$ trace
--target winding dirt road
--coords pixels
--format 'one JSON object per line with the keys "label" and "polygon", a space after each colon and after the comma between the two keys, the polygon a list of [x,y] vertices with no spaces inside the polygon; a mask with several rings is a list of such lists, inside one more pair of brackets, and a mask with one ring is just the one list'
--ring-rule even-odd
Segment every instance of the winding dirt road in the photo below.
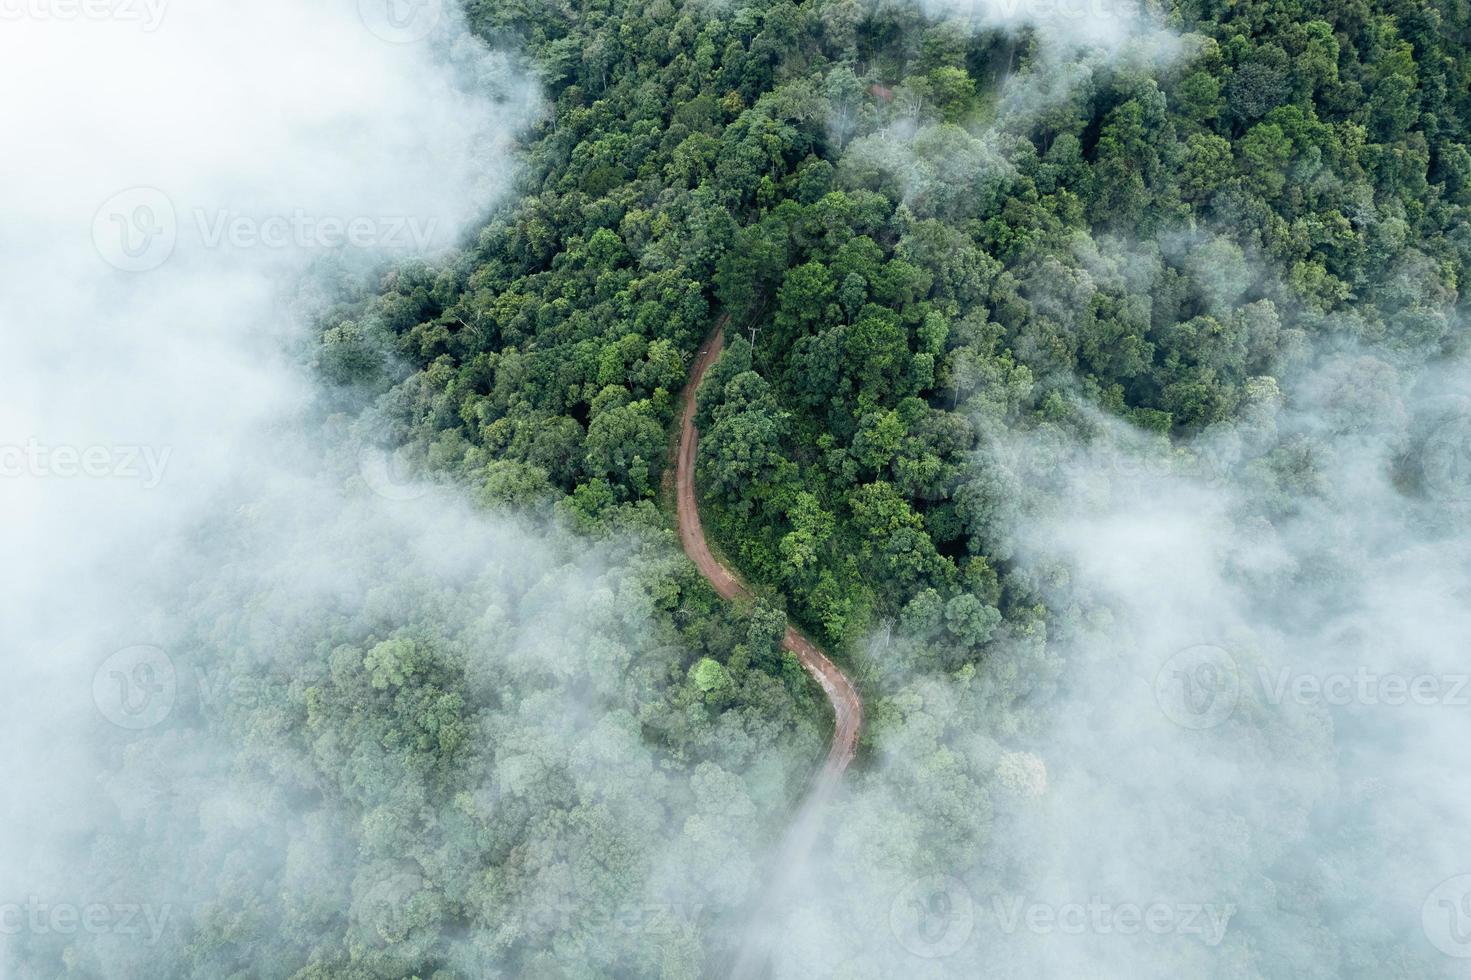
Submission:
{"label": "winding dirt road", "polygon": [[[830,749],[772,861],[773,878],[751,917],[728,972],[732,980],[749,980],[763,975],[783,933],[781,908],[802,881],[806,859],[820,830],[820,812],[855,755],[863,712],[862,700],[852,683],[813,642],[788,622],[782,647],[794,653],[824,691],[834,713],[834,729]],[[678,527],[684,550],[720,596],[728,600],[751,598],[751,592],[734,572],[716,560],[707,545],[698,509],[695,482],[698,432],[695,426],[696,393],[707,371],[723,350],[723,331],[729,317],[721,319],[697,355],[683,397],[683,419],[675,471]]]}
{"label": "winding dirt road", "polygon": [[[752,594],[737,575],[714,558],[706,542],[699,513],[695,488],[695,463],[699,436],[694,421],[697,390],[706,372],[723,350],[723,331],[729,317],[724,315],[699,352],[683,395],[684,410],[675,475],[678,526],[683,549],[719,595],[728,600],[752,598]],[[782,646],[796,655],[806,670],[822,687],[834,712],[835,725],[830,750],[804,806],[806,810],[827,797],[855,755],[862,718],[862,700],[852,683],[810,639],[788,622]]]}

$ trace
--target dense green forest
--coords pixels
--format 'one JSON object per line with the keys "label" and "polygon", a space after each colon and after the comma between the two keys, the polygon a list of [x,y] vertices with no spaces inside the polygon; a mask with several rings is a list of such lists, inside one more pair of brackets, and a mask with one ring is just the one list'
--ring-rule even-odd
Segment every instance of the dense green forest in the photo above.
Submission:
{"label": "dense green forest", "polygon": [[[1096,609],[1056,608],[1057,587],[1017,560],[1006,524],[1018,497],[1046,493],[1047,451],[1120,424],[1181,472],[1250,466],[1266,493],[1263,518],[1283,516],[1316,491],[1313,446],[1290,442],[1249,460],[1203,458],[1215,437],[1280,405],[1281,381],[1324,351],[1364,347],[1413,364],[1460,353],[1459,285],[1471,266],[1471,6],[1464,0],[1192,0],[1164,5],[1119,44],[1072,46],[1038,29],[955,22],[906,3],[810,0],[468,2],[469,25],[487,45],[517,53],[541,82],[548,108],[522,144],[517,192],[453,255],[393,268],[374,290],[325,314],[312,348],[327,432],[347,447],[324,467],[339,480],[365,441],[391,448],[427,479],[460,488],[516,529],[457,541],[455,505],[433,523],[368,545],[346,589],[311,591],[309,573],[361,548],[351,515],[309,514],[276,564],[198,577],[176,643],[180,670],[271,679],[261,692],[213,705],[184,697],[170,724],[116,749],[118,771],[210,785],[194,759],[222,751],[235,761],[207,820],[229,824],[186,850],[165,818],[145,816],[147,848],[123,833],[94,845],[97,874],[199,881],[179,902],[176,945],[132,956],[132,976],[695,978],[720,972],[763,880],[763,862],[825,747],[826,705],[779,639],[789,613],[851,671],[870,708],[854,782],[869,798],[831,837],[862,886],[892,874],[982,866],[1002,880],[1030,856],[988,853],[995,829],[1046,784],[1024,745],[1042,731],[1067,666],[1056,648]],[[678,552],[667,480],[679,392],[700,343],[727,314],[727,349],[699,394],[701,512],[714,541],[765,597],[747,606],[724,605]],[[35,976],[122,976],[114,956],[53,935],[29,940]],[[915,963],[861,956],[804,975],[891,976]],[[1242,940],[1220,975],[1281,976]],[[269,550],[245,509],[213,534]],[[887,904],[843,921],[851,931],[886,929]],[[1340,975],[1375,975],[1373,956],[1357,949]],[[1288,752],[1275,729],[1255,743],[1264,757]],[[1039,449],[1023,467],[1007,450],[1021,437]]]}
{"label": "dense green forest", "polygon": [[[556,104],[525,150],[524,193],[450,263],[396,271],[380,299],[327,329],[321,363],[336,380],[372,383],[395,368],[377,353],[381,340],[414,369],[382,399],[400,438],[428,467],[462,473],[495,501],[553,500],[588,529],[654,521],[676,394],[697,344],[725,312],[735,341],[701,396],[701,481],[708,521],[733,560],[840,651],[882,623],[906,619],[942,637],[926,670],[979,662],[996,629],[1037,630],[1042,615],[990,527],[1003,486],[976,458],[996,432],[1048,425],[1087,428],[1077,404],[1096,405],[1164,438],[1186,437],[1275,395],[1274,376],[1304,355],[1307,336],[1350,330],[1360,339],[1427,354],[1452,343],[1446,314],[1470,256],[1471,155],[1464,143],[1471,65],[1461,47],[1469,13],[1460,2],[1181,4],[1166,20],[1183,35],[1170,52],[1050,53],[1041,40],[929,21],[907,4],[757,3],[722,6],[473,4],[471,21],[483,38],[527,52]],[[1071,85],[1040,88],[1060,57],[1084,66]]]}
{"label": "dense green forest", "polygon": [[[1000,746],[1036,734],[1064,665],[1046,639],[1076,630],[1046,605],[1040,583],[1015,569],[1003,523],[1014,496],[1041,492],[1047,468],[1019,473],[1001,448],[1020,433],[1041,446],[1088,438],[1108,415],[1125,422],[1177,471],[1209,473],[1242,461],[1202,458],[1211,434],[1280,404],[1279,380],[1321,352],[1364,344],[1415,364],[1458,351],[1454,312],[1471,257],[1471,154],[1465,145],[1471,110],[1470,12],[1464,1],[1175,3],[1130,39],[1104,50],[1055,42],[1044,29],[1012,32],[930,17],[906,3],[655,3],[471,4],[471,24],[488,42],[526,53],[552,106],[527,140],[520,194],[452,261],[395,270],[378,298],[329,319],[319,359],[324,373],[347,388],[380,392],[375,409],[419,466],[470,482],[487,502],[546,509],[591,536],[670,525],[664,486],[676,396],[699,343],[725,314],[730,345],[699,395],[700,482],[706,523],[728,557],[852,669],[870,698],[869,750],[930,760],[919,770],[886,774],[892,848],[857,852],[918,854],[934,832],[949,841],[940,868],[979,854],[991,831],[992,798],[1004,799],[1029,765]],[[1314,487],[1313,449],[1298,442],[1250,462],[1272,491],[1263,517],[1281,516]],[[752,670],[791,674],[770,649],[724,662],[739,705]],[[982,743],[958,755],[947,749],[980,727]]]}
{"label": "dense green forest", "polygon": [[[110,750],[110,789],[123,803],[119,825],[95,841],[87,857],[99,894],[120,901],[152,895],[151,909],[171,927],[161,940],[77,947],[73,935],[35,936],[20,974],[99,976],[281,977],[700,976],[710,950],[703,935],[749,901],[759,883],[761,847],[781,831],[787,810],[825,746],[825,723],[800,668],[727,671],[721,663],[777,661],[782,622],[761,609],[735,610],[720,604],[687,562],[657,540],[629,538],[603,548],[531,521],[484,526],[460,506],[440,502],[434,518],[412,509],[384,519],[372,497],[352,503],[308,480],[281,488],[211,530],[178,593],[188,616],[139,598],[170,654],[180,693],[166,723]],[[223,540],[236,561],[211,570],[207,540]]]}
{"label": "dense green forest", "polygon": [[[1181,472],[1232,465],[1198,458],[1208,434],[1280,401],[1278,381],[1320,350],[1360,342],[1418,361],[1455,351],[1452,314],[1471,256],[1469,8],[1459,1],[1178,3],[1135,39],[1102,51],[1053,43],[1044,30],[1013,33],[928,17],[912,5],[851,2],[656,3],[471,4],[471,24],[489,42],[526,53],[553,104],[526,144],[521,194],[450,262],[395,270],[379,297],[328,322],[321,366],[338,383],[382,392],[376,407],[420,466],[466,479],[491,503],[547,507],[589,535],[670,524],[661,496],[677,394],[700,340],[728,313],[730,346],[699,395],[700,482],[706,523],[729,558],[852,668],[871,699],[870,750],[890,739],[930,766],[897,776],[891,813],[913,852],[931,832],[947,833],[949,867],[989,840],[992,798],[1020,776],[996,741],[1035,734],[1063,665],[1045,638],[1073,628],[1046,609],[1039,583],[1014,571],[1002,521],[1012,497],[1046,482],[1012,470],[999,447],[1021,432],[1043,445],[1094,432],[1102,411],[1137,429]],[[1289,446],[1255,463],[1279,489],[1275,508],[1313,484],[1311,450]],[[770,656],[726,663],[732,679],[791,667]],[[958,756],[944,748],[980,725],[986,747]],[[927,677],[952,679],[944,698],[924,686]]]}

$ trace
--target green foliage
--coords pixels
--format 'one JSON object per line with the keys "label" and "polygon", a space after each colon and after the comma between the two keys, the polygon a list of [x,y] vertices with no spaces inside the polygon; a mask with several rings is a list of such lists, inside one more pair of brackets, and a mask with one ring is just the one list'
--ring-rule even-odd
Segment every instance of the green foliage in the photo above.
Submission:
{"label": "green foliage", "polygon": [[[654,523],[678,391],[703,338],[727,314],[727,349],[698,394],[699,479],[706,529],[763,594],[783,596],[793,616],[882,691],[870,701],[878,730],[922,729],[934,765],[908,789],[941,812],[990,814],[983,773],[958,771],[911,688],[881,687],[906,674],[945,673],[992,711],[1049,683],[1046,611],[1013,567],[1006,517],[1018,484],[996,444],[1007,438],[1086,437],[1095,408],[1164,439],[1186,439],[1252,410],[1318,333],[1345,344],[1382,341],[1424,358],[1448,346],[1471,249],[1465,230],[1471,201],[1471,63],[1462,44],[1471,14],[1447,0],[1173,1],[1166,15],[1186,36],[1176,57],[1148,65],[1083,56],[1069,86],[1049,86],[1036,107],[997,115],[999,72],[1014,69],[1022,91],[1056,66],[1025,42],[929,22],[916,8],[759,0],[734,7],[617,1],[588,7],[471,3],[470,21],[485,37],[517,43],[539,68],[555,119],[527,134],[521,194],[442,268],[404,267],[386,278],[380,295],[326,323],[318,361],[325,377],[356,390],[373,388],[394,435],[417,462],[471,479],[491,504],[542,505],[591,536]],[[742,630],[697,624],[713,610],[678,591],[680,625],[699,653],[673,673],[676,707],[643,728],[682,761],[696,758],[712,716],[812,696],[794,659],[779,654],[781,608],[758,601]],[[343,662],[375,698],[423,682],[422,647]],[[689,855],[736,896],[746,885],[728,842],[700,823]],[[452,704],[437,703],[396,737],[461,747]],[[744,811],[742,796],[713,775],[700,799]],[[897,625],[911,638],[875,655],[858,642]],[[511,767],[509,779],[555,783],[552,775]],[[505,884],[484,883],[483,903],[494,904]],[[1030,716],[1019,708],[1004,723],[1022,731]],[[409,376],[386,378],[385,365],[405,362]],[[690,946],[667,954],[689,970]]]}
{"label": "green foliage", "polygon": [[[801,673],[773,654],[785,617],[770,606],[741,611],[719,601],[662,531],[624,534],[618,546],[598,546],[549,522],[466,522],[460,513],[426,514],[402,526],[375,521],[379,535],[365,541],[358,503],[301,523],[283,544],[281,509],[301,504],[267,499],[219,526],[220,546],[253,559],[188,586],[175,655],[179,675],[199,679],[200,698],[184,688],[167,722],[133,735],[115,756],[118,779],[167,789],[144,809],[121,814],[88,857],[98,889],[122,883],[169,899],[166,933],[147,944],[148,971],[191,976],[358,977],[368,980],[540,975],[548,948],[592,976],[702,976],[729,954],[757,880],[752,855],[777,837],[826,737]],[[115,976],[116,953],[93,937],[32,935],[5,953],[19,975]],[[691,871],[673,881],[660,877],[670,861]]]}
{"label": "green foliage", "polygon": [[[995,77],[981,68],[1007,49],[1003,38],[930,23],[899,8],[861,12],[760,0],[724,15],[681,4],[612,4],[581,15],[488,5],[471,7],[472,24],[489,38],[514,38],[540,67],[557,122],[530,135],[521,197],[493,219],[472,247],[439,270],[411,266],[388,277],[382,297],[325,328],[320,365],[334,381],[362,385],[383,370],[369,340],[382,336],[420,369],[385,399],[400,436],[423,461],[482,480],[488,502],[531,503],[564,494],[566,510],[591,529],[619,523],[618,511],[654,499],[667,461],[666,434],[689,362],[719,311],[732,316],[728,350],[700,395],[701,481],[711,529],[748,574],[786,593],[803,621],[838,644],[901,610],[924,588],[957,595],[962,554],[1001,556],[974,497],[960,494],[977,432],[1073,418],[1064,386],[1140,426],[1181,436],[1233,417],[1252,379],[1271,375],[1301,347],[1283,317],[1328,331],[1351,321],[1420,350],[1440,344],[1469,253],[1456,234],[1471,198],[1471,159],[1463,145],[1471,67],[1446,37],[1468,14],[1443,4],[1381,11],[1372,4],[1177,4],[1174,19],[1193,35],[1180,57],[1146,72],[1101,60],[1043,110],[985,123]],[[880,483],[906,511],[902,532],[870,530],[852,503]],[[1011,605],[1002,564],[1001,610]],[[1352,302],[1360,320],[1334,318]]]}

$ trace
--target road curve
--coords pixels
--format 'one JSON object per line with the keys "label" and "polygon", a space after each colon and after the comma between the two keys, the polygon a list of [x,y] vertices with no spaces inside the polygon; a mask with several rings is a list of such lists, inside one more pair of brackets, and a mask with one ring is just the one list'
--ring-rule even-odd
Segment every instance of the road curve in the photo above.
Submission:
{"label": "road curve", "polygon": [[[723,350],[723,331],[729,316],[722,317],[698,354],[683,394],[683,420],[678,449],[675,476],[678,527],[683,549],[717,593],[727,600],[751,598],[751,593],[735,573],[716,560],[707,545],[699,513],[695,488],[695,465],[699,435],[695,425],[696,394],[706,372]],[[828,755],[816,778],[803,810],[809,810],[826,798],[854,757],[862,719],[862,700],[852,683],[811,640],[788,621],[782,647],[794,653],[811,676],[821,685],[834,713],[834,731]]]}
{"label": "road curve", "polygon": [[[792,651],[825,693],[834,713],[834,729],[830,749],[786,833],[773,862],[775,875],[747,926],[728,973],[731,980],[752,980],[762,975],[782,932],[781,906],[802,877],[806,858],[819,832],[821,810],[855,755],[862,718],[862,700],[851,682],[813,642],[788,622],[782,648]],[[719,595],[728,600],[751,598],[750,591],[735,573],[713,558],[704,534],[695,491],[695,467],[699,435],[695,426],[696,394],[708,368],[717,360],[723,348],[723,331],[729,317],[723,316],[698,353],[683,394],[683,418],[675,470],[675,486],[678,526],[683,549]]]}

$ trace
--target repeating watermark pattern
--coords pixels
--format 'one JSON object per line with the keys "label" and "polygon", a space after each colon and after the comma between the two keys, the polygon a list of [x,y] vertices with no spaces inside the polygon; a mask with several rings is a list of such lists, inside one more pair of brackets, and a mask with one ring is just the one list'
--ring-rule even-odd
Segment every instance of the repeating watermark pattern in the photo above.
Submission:
{"label": "repeating watermark pattern", "polygon": [[558,932],[576,932],[586,934],[601,934],[618,933],[651,937],[669,937],[681,934],[697,921],[704,908],[703,904],[660,903],[654,902],[629,905],[617,908],[602,908],[565,902],[559,902],[526,912],[522,923],[533,933]]}
{"label": "repeating watermark pattern", "polygon": [[1143,16],[1145,9],[1143,0],[988,0],[987,4],[981,5],[968,2],[958,5],[978,18],[999,18],[1006,21],[1028,21],[1046,23],[1089,22],[1136,19]]}
{"label": "repeating watermark pattern", "polygon": [[154,489],[162,480],[173,449],[167,446],[159,447],[147,445],[47,445],[32,437],[23,444],[0,444],[0,478],[119,479],[140,481],[144,489]]}
{"label": "repeating watermark pattern", "polygon": [[1027,455],[1019,461],[1016,471],[1019,479],[1029,482],[1059,482],[1065,486],[1086,484],[1101,480],[1116,484],[1123,488],[1142,488],[1165,484],[1188,484],[1217,489],[1228,481],[1233,461],[1219,449],[1202,445],[1192,445],[1173,450],[1148,453],[1102,447],[1095,453],[1073,453],[1058,459],[1039,455]]}
{"label": "repeating watermark pattern", "polygon": [[365,446],[358,452],[358,468],[364,482],[373,493],[390,501],[405,502],[422,498],[431,492],[433,486],[415,472],[400,451],[389,451],[372,446]]}
{"label": "repeating watermark pattern", "polygon": [[1442,423],[1430,434],[1422,450],[1421,463],[1425,484],[1431,494],[1442,500],[1456,502],[1471,500],[1471,415],[1461,414]]}
{"label": "repeating watermark pattern", "polygon": [[149,645],[138,645],[115,653],[100,665],[93,678],[93,699],[103,716],[121,727],[137,730],[154,727],[168,719],[184,703],[205,716],[220,716],[231,707],[250,709],[269,703],[281,703],[288,698],[293,679],[290,674],[218,668],[209,671],[199,667],[181,670],[161,648]]}
{"label": "repeating watermark pattern", "polygon": [[975,910],[971,894],[964,884],[953,876],[937,874],[915,880],[896,896],[890,908],[890,924],[893,934],[907,951],[916,956],[928,959],[950,956],[960,950],[970,938],[975,925]]}
{"label": "repeating watermark pattern", "polygon": [[1471,703],[1471,673],[1423,674],[1382,673],[1360,666],[1350,671],[1316,673],[1295,671],[1287,666],[1273,673],[1262,667],[1257,673],[1268,703],[1279,705],[1288,701],[1301,705],[1323,704],[1333,706],[1361,705],[1370,706],[1465,706]]}
{"label": "repeating watermark pattern", "polygon": [[1232,460],[1214,448],[1197,445],[1186,449],[1150,455],[1136,455],[1125,452],[1112,453],[1108,459],[1108,470],[1122,480],[1153,484],[1174,481],[1192,482],[1209,487],[1219,487],[1225,484],[1230,474]]}
{"label": "repeating watermark pattern", "polygon": [[423,40],[431,34],[443,16],[443,0],[359,0],[358,7],[360,19],[370,32],[384,41],[396,44],[408,44]]}
{"label": "repeating watermark pattern", "polygon": [[93,218],[92,235],[97,251],[109,265],[126,272],[140,273],[157,269],[171,258],[182,239],[192,246],[212,250],[297,250],[376,249],[421,253],[431,248],[438,228],[438,220],[408,215],[349,215],[315,214],[299,207],[287,213],[254,214],[226,208],[193,207],[181,217],[170,197],[157,187],[138,186],[119,192],[103,203]]}
{"label": "repeating watermark pattern", "polygon": [[288,674],[245,673],[220,669],[209,671],[196,668],[192,673],[194,687],[201,712],[219,714],[230,704],[247,710],[272,702],[284,701],[288,694],[293,679]]}
{"label": "repeating watermark pattern", "polygon": [[135,23],[145,32],[155,32],[162,22],[169,0],[0,0],[0,22],[32,21],[70,23],[79,21]]}
{"label": "repeating watermark pattern", "polygon": [[379,879],[365,892],[357,904],[358,922],[367,937],[379,944],[386,945],[402,941],[412,929],[407,907],[411,899],[425,889],[425,882],[422,876],[414,872],[403,871],[390,873]]}
{"label": "repeating watermark pattern", "polygon": [[0,935],[68,935],[81,934],[138,937],[151,946],[159,941],[172,915],[172,906],[134,903],[77,903],[45,901],[34,895],[22,902],[0,903]]}
{"label": "repeating watermark pattern", "polygon": [[116,268],[128,272],[145,272],[160,267],[172,255],[177,243],[178,225],[173,203],[164,192],[155,187],[139,186],[119,191],[100,206],[93,218],[92,236],[95,247],[106,262]]}
{"label": "repeating watermark pattern", "polygon": [[135,645],[120,650],[108,657],[96,670],[93,680],[93,700],[103,717],[122,728],[133,730],[145,729],[161,723],[173,709],[177,692],[176,672],[172,661],[162,649],[149,645]]}
{"label": "repeating watermark pattern", "polygon": [[1230,903],[1128,902],[1114,903],[1095,896],[1086,902],[1053,903],[1032,901],[1023,896],[993,896],[991,907],[1001,931],[1010,936],[1020,929],[1039,935],[1063,934],[1068,935],[1130,936],[1143,934],[1199,937],[1206,945],[1214,947],[1221,943],[1236,906]]}
{"label": "repeating watermark pattern", "polygon": [[[1127,24],[1148,19],[1148,8],[1143,0],[988,0],[984,4],[972,0],[940,0],[932,9],[935,14],[967,30],[978,31],[993,29],[999,25],[1026,24],[1059,26],[1097,24]],[[900,0],[861,0],[861,7],[866,18],[893,8]]]}
{"label": "repeating watermark pattern", "polygon": [[298,207],[289,214],[257,216],[224,209],[212,211],[197,207],[190,212],[198,239],[206,248],[335,249],[347,247],[361,249],[375,248],[425,250],[433,239],[437,223],[432,219],[421,219],[411,216],[355,216],[350,218],[312,214]]}
{"label": "repeating watermark pattern", "polygon": [[[1043,936],[1060,935],[1132,936],[1141,935],[1192,937],[1213,948],[1222,942],[1238,906],[1223,902],[1113,901],[1094,895],[1086,901],[1039,901],[1017,894],[991,896],[988,922],[1007,937],[1022,932]],[[917,879],[896,896],[890,911],[891,928],[902,946],[913,955],[929,959],[951,956],[965,946],[975,929],[979,913],[969,890],[957,877],[939,874]]]}
{"label": "repeating watermark pattern", "polygon": [[1175,654],[1161,667],[1155,678],[1154,691],[1156,701],[1164,714],[1175,723],[1189,729],[1206,729],[1219,725],[1232,715],[1240,696],[1241,680],[1235,661],[1228,652],[1219,647],[1203,644],[1190,647]]}
{"label": "repeating watermark pattern", "polygon": [[[1120,451],[1088,455],[1076,453],[1050,457],[1030,450],[997,463],[1017,488],[1038,486],[1065,488],[1092,486],[1110,486],[1115,493],[1145,495],[1156,487],[1168,484],[1182,484],[1217,490],[1228,482],[1233,464],[1229,458],[1212,449],[1195,446],[1168,453],[1142,454]],[[947,481],[934,484],[923,484],[906,490],[914,499],[941,503],[952,498],[955,488]],[[949,402],[952,390],[956,405],[974,389],[970,383],[957,381],[954,386],[939,389]]]}
{"label": "repeating watermark pattern", "polygon": [[1155,696],[1161,710],[1173,722],[1190,729],[1206,729],[1221,724],[1232,715],[1243,691],[1243,679],[1249,677],[1256,682],[1261,700],[1270,705],[1397,707],[1465,707],[1471,704],[1471,673],[1453,672],[1448,673],[1380,671],[1361,665],[1338,671],[1300,670],[1288,665],[1273,669],[1262,665],[1249,675],[1238,667],[1236,660],[1220,646],[1198,645],[1171,656],[1155,677]]}
{"label": "repeating watermark pattern", "polygon": [[1445,955],[1456,958],[1471,958],[1471,874],[1462,874],[1448,878],[1430,891],[1422,905],[1421,920],[1424,933],[1432,945]]}

